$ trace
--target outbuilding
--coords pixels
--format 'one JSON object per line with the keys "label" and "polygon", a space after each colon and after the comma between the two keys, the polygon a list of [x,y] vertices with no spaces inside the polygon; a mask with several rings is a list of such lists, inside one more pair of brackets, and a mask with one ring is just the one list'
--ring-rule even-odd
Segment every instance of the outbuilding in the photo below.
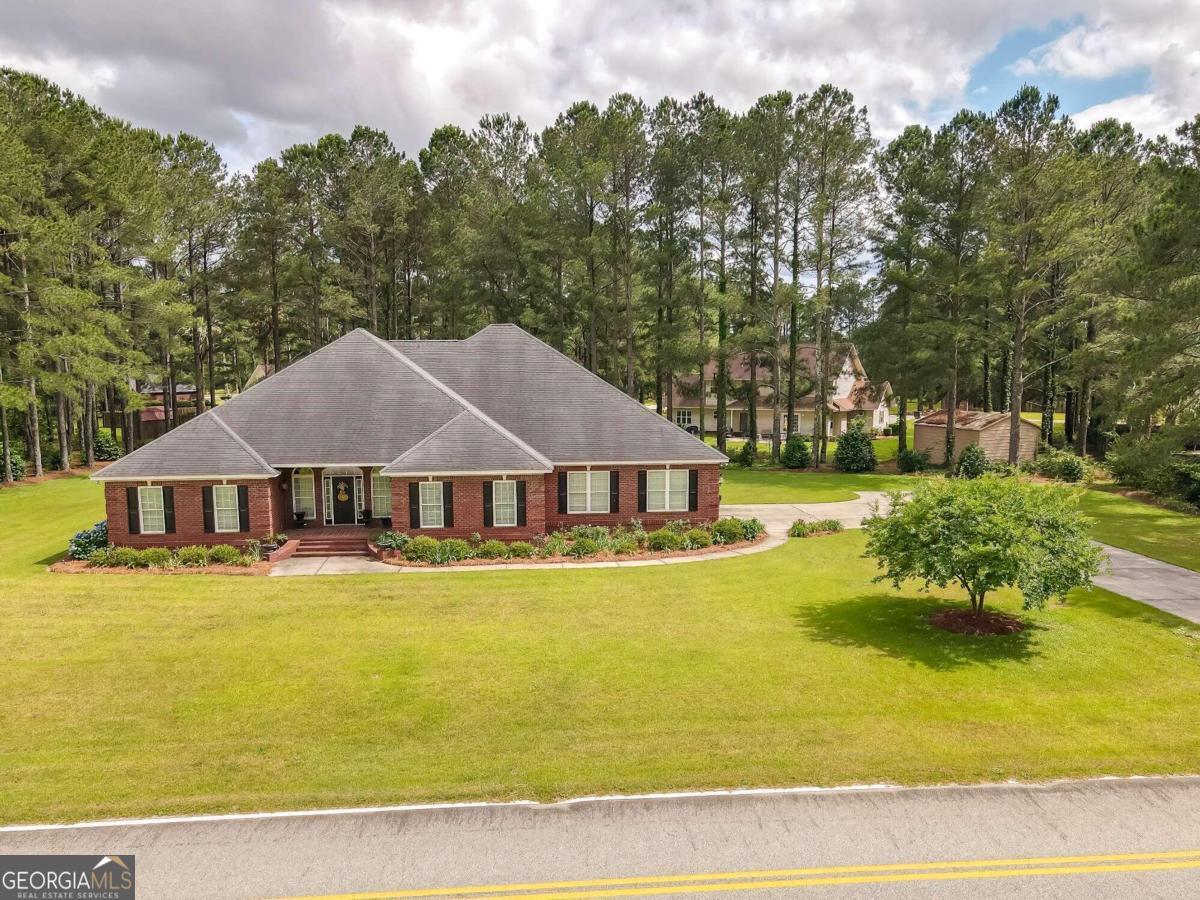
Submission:
{"label": "outbuilding", "polygon": [[[1010,415],[1004,412],[959,411],[955,415],[955,460],[968,445],[976,444],[982,448],[987,459],[994,461],[1007,461],[1009,453]],[[918,452],[926,452],[931,463],[942,464],[945,460],[945,438],[948,414],[946,410],[938,410],[916,421],[914,427],[914,449]],[[1019,460],[1032,459],[1036,453],[1041,433],[1038,424],[1021,418]]]}

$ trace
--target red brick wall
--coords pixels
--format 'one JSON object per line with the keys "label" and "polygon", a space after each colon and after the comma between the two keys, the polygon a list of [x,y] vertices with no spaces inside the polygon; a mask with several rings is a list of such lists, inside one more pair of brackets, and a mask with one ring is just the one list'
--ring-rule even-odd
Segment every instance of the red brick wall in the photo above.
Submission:
{"label": "red brick wall", "polygon": [[[691,512],[665,513],[638,512],[637,472],[649,468],[645,466],[606,467],[608,471],[617,473],[619,480],[619,512],[604,514],[559,514],[558,509],[558,471],[585,471],[585,466],[563,467],[545,476],[546,529],[552,531],[583,524],[617,525],[627,523],[632,519],[639,519],[647,530],[656,529],[668,521],[683,519],[698,522],[714,522],[719,515],[720,493],[720,468],[715,465],[672,468],[696,468],[698,472],[698,510]],[[603,471],[602,467],[592,467],[597,471]]]}
{"label": "red brick wall", "polygon": [[526,482],[526,527],[483,527],[483,483],[500,479],[486,476],[456,477],[445,479],[453,482],[453,526],[444,528],[414,529],[410,527],[409,500],[409,485],[413,478],[392,478],[393,525],[395,530],[441,538],[448,537],[467,537],[477,532],[485,539],[497,539],[507,541],[527,539],[545,533],[545,494],[542,488],[542,475],[528,476],[511,476],[510,480]]}
{"label": "red brick wall", "polygon": [[[110,541],[116,545],[137,547],[160,546],[176,547],[197,544],[240,544],[249,538],[258,539],[276,529],[279,488],[275,479],[233,480],[226,482],[217,479],[209,481],[187,481],[153,480],[149,483],[156,486],[171,486],[174,490],[175,532],[170,534],[129,534],[126,489],[131,486],[145,486],[148,482],[105,482],[104,489]],[[208,533],[204,532],[202,487],[221,483],[247,485],[250,517],[250,532],[230,533]]]}

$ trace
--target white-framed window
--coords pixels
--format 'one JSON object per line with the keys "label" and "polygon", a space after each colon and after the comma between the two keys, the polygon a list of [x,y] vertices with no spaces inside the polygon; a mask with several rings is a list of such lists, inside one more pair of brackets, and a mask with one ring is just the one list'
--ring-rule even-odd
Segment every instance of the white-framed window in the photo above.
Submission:
{"label": "white-framed window", "polygon": [[294,472],[292,480],[293,500],[293,512],[304,512],[308,521],[315,521],[316,517],[315,496],[315,482],[313,470],[307,468]]}
{"label": "white-framed window", "polygon": [[675,423],[682,428],[686,428],[694,424],[693,410],[689,409],[675,409]]}
{"label": "white-framed window", "polygon": [[492,518],[494,527],[512,527],[517,525],[517,481],[496,481],[492,483]]}
{"label": "white-framed window", "polygon": [[606,513],[610,511],[610,481],[611,473],[607,471],[583,471],[581,472],[569,472],[567,476],[567,513]]}
{"label": "white-framed window", "polygon": [[648,512],[684,512],[688,510],[689,474],[688,469],[673,469],[669,470],[649,470],[646,474],[647,503],[646,507]]}
{"label": "white-framed window", "polygon": [[420,528],[439,528],[444,526],[443,501],[443,482],[432,481],[434,482],[420,482],[419,490]]}
{"label": "white-framed window", "polygon": [[240,520],[238,508],[238,489],[236,485],[215,485],[212,490],[215,532],[238,532],[240,528]]}
{"label": "white-framed window", "polygon": [[371,509],[373,517],[391,517],[392,513],[391,488],[390,478],[382,475],[377,471],[373,471],[371,478]]}
{"label": "white-framed window", "polygon": [[166,532],[165,510],[162,487],[138,487],[138,502],[140,522],[140,533],[145,534],[162,534]]}

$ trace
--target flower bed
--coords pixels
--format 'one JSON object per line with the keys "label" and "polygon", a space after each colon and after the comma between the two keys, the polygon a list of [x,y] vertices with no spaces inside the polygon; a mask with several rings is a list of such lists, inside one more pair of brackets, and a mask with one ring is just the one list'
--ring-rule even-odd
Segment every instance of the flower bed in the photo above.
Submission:
{"label": "flower bed", "polygon": [[759,542],[765,535],[764,525],[756,519],[725,518],[713,523],[674,522],[655,531],[646,532],[636,520],[614,528],[584,525],[538,537],[532,542],[517,541],[507,545],[497,540],[484,541],[476,534],[469,540],[452,538],[439,541],[426,535],[414,536],[397,532],[384,532],[370,545],[376,556],[385,562],[402,566],[484,565],[591,562],[645,560],[698,555],[718,549],[735,549]]}
{"label": "flower bed", "polygon": [[[244,550],[228,545],[194,545],[173,549],[161,547],[135,548],[106,545],[92,550],[85,557],[64,560],[50,567],[53,572],[102,572],[113,573],[136,572],[160,574],[185,574],[202,572],[228,574],[265,574],[269,569],[269,563],[263,561],[261,543],[252,540]],[[77,534],[69,551],[72,556],[77,554]]]}

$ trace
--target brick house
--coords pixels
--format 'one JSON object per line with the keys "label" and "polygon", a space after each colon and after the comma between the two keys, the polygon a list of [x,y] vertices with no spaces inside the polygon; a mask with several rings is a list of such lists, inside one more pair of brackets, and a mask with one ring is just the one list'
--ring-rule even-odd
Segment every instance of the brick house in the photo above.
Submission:
{"label": "brick house", "polygon": [[242,542],[281,530],[304,540],[384,528],[442,537],[472,535],[514,541],[578,524],[616,524],[639,518],[648,529],[673,519],[712,521],[718,515],[720,470],[727,458],[515,325],[492,325],[462,341],[385,341],[361,329],[355,330],[108,466],[92,477],[104,484],[110,539],[116,545],[159,546]]}

